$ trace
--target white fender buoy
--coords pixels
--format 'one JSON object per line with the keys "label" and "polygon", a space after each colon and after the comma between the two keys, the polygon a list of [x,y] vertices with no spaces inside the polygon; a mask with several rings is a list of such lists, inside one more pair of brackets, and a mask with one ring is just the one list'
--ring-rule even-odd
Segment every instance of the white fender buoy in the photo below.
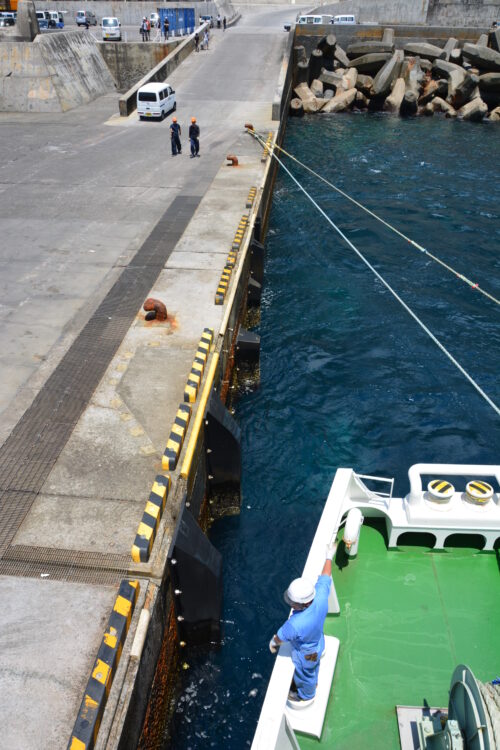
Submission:
{"label": "white fender buoy", "polygon": [[347,555],[353,558],[357,553],[358,549],[361,525],[362,525],[364,518],[359,508],[352,508],[348,513],[345,526],[343,539]]}

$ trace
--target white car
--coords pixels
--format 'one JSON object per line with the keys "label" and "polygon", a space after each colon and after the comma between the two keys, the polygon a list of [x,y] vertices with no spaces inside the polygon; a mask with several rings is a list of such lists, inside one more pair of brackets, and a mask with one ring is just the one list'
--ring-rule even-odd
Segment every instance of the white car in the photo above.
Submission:
{"label": "white car", "polygon": [[121,41],[122,37],[121,32],[121,24],[117,17],[103,17],[101,26],[102,28],[102,38],[104,41],[109,40],[114,40]]}
{"label": "white car", "polygon": [[137,93],[137,110],[140,121],[143,119],[156,118],[163,120],[168,112],[176,110],[176,99],[175,92],[168,82],[159,83],[149,83],[141,87]]}
{"label": "white car", "polygon": [[91,25],[97,26],[97,19],[93,11],[89,10],[79,10],[77,13],[75,18],[77,26],[85,26],[87,27]]}
{"label": "white car", "polygon": [[150,24],[152,29],[153,29],[158,27],[159,18],[159,14],[156,12],[152,12],[149,17]]}
{"label": "white car", "polygon": [[348,25],[356,24],[356,20],[354,15],[335,15],[332,22],[334,24],[350,24]]}

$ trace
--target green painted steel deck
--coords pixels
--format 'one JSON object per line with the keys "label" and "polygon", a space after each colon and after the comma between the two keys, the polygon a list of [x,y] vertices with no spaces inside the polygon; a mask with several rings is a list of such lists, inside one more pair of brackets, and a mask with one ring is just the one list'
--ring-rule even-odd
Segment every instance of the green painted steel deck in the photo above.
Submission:
{"label": "green painted steel deck", "polygon": [[408,546],[393,550],[387,550],[383,522],[367,519],[361,530],[358,556],[352,560],[346,558],[341,544],[334,564],[333,575],[341,609],[340,615],[327,617],[325,632],[340,638],[340,649],[321,741],[298,735],[301,750],[322,747],[338,750],[392,750],[400,747],[395,705],[414,705],[447,706],[449,684],[454,669],[460,662],[469,665],[477,678],[485,683],[500,674],[500,630],[499,553],[482,553],[470,547],[450,548],[443,552],[433,552],[424,547]]}

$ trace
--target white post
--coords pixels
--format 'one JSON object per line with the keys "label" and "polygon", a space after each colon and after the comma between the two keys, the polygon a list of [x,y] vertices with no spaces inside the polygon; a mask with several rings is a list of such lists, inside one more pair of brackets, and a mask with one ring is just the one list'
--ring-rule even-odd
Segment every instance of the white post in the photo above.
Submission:
{"label": "white post", "polygon": [[340,607],[333,579],[332,578],[332,582],[329,595],[328,602],[328,614],[340,614]]}

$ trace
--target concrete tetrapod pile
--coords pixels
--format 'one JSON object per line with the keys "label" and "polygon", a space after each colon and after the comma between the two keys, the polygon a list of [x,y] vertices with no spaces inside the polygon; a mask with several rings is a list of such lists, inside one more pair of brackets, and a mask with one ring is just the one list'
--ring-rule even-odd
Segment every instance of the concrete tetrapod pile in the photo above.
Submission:
{"label": "concrete tetrapod pile", "polygon": [[334,33],[323,38],[307,59],[304,46],[294,47],[294,97],[290,102],[290,115],[299,117],[305,113],[335,113],[350,110],[382,110],[392,114],[430,116],[437,112],[464,120],[500,122],[500,29],[493,28],[488,34],[482,34],[476,44],[465,43],[461,48],[457,39],[450,38],[443,48],[424,42],[412,42],[404,45],[404,49],[396,49],[393,29],[385,29],[381,41],[356,42],[343,49],[338,45]]}

